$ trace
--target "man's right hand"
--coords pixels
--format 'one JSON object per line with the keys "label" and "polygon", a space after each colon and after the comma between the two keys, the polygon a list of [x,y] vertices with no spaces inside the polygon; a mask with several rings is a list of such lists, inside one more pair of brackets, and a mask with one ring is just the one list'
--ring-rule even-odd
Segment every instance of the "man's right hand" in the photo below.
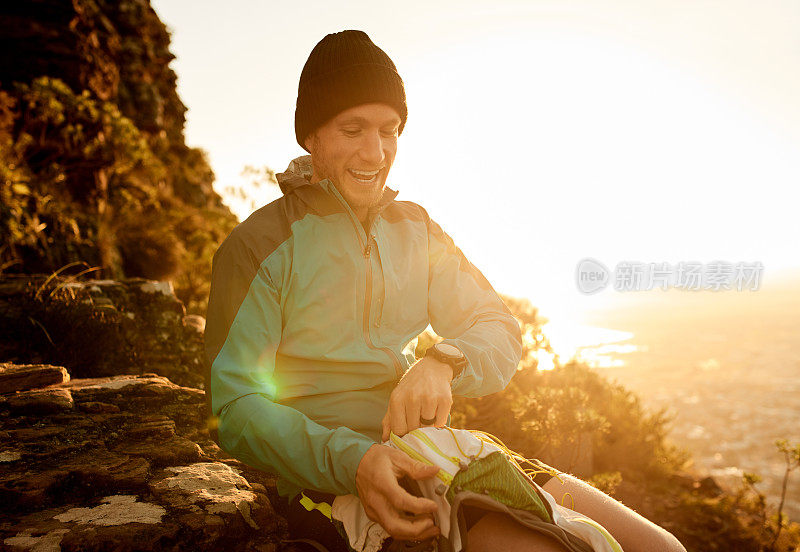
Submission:
{"label": "man's right hand", "polygon": [[[375,444],[369,448],[362,458],[357,469],[356,486],[362,504],[368,517],[380,524],[393,538],[409,540],[423,540],[439,535],[439,529],[434,523],[432,514],[437,511],[437,504],[428,498],[415,497],[402,488],[398,481],[404,473],[416,480],[433,478],[440,469],[412,459],[403,452],[383,445]],[[416,515],[412,518],[402,513],[409,512]]]}

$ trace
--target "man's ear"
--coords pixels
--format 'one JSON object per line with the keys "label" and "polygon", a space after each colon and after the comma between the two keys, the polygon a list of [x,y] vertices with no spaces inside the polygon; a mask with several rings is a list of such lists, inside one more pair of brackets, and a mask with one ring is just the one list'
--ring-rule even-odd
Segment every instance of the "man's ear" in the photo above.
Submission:
{"label": "man's ear", "polygon": [[311,152],[311,144],[313,143],[313,139],[314,133],[311,133],[305,138],[303,143],[305,147],[308,152]]}

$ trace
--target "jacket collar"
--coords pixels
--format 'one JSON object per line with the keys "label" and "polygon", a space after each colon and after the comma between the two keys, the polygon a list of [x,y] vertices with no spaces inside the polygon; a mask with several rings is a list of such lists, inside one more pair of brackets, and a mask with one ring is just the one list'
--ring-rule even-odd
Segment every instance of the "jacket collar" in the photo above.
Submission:
{"label": "jacket collar", "polygon": [[[284,172],[275,174],[282,193],[287,196],[292,193],[296,193],[306,199],[306,192],[316,189],[323,189],[326,193],[331,194],[332,182],[327,179],[311,185],[310,180],[313,174],[311,155],[303,155],[292,160]],[[372,219],[385,209],[395,198],[399,192],[386,186],[379,202],[368,210],[368,217]]]}

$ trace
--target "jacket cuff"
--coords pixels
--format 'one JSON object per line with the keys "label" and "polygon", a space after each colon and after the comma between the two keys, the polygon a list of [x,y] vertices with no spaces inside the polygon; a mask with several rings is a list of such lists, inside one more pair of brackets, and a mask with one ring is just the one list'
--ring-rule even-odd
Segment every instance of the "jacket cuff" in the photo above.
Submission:
{"label": "jacket cuff", "polygon": [[466,359],[466,363],[460,374],[456,376],[451,380],[450,385],[453,395],[457,395],[456,391],[460,382],[464,379],[468,371],[473,371],[471,362],[463,347],[459,346],[458,339],[448,338],[442,340],[441,343],[445,343],[455,347],[461,351]]}
{"label": "jacket cuff", "polygon": [[350,493],[357,497],[359,496],[357,491],[356,478],[358,468],[363,457],[371,446],[379,443],[365,438],[357,440],[353,446],[348,448],[340,457],[345,466],[352,467],[352,488],[349,488]]}

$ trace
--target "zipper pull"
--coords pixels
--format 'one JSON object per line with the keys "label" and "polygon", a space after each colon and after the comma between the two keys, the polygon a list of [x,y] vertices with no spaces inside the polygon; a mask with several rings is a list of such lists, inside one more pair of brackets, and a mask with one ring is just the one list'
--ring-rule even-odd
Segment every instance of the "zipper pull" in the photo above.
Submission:
{"label": "zipper pull", "polygon": [[371,250],[372,240],[376,239],[376,235],[372,234],[373,235],[368,236],[368,242],[365,248],[364,255],[367,259],[370,255]]}

